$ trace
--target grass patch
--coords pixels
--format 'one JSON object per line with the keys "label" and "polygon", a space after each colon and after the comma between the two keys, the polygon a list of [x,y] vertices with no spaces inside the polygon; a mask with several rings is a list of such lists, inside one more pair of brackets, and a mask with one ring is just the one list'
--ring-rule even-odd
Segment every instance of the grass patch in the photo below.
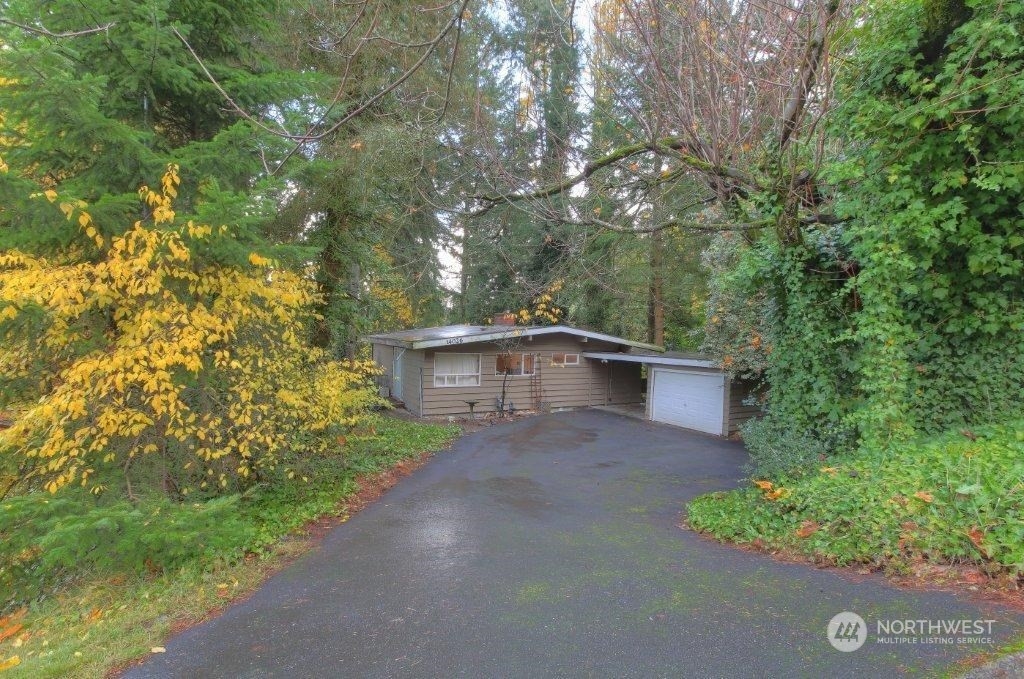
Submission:
{"label": "grass patch", "polygon": [[1024,421],[899,444],[885,449],[830,459],[826,466],[801,475],[754,482],[753,487],[701,496],[687,506],[690,527],[724,541],[751,544],[767,549],[802,554],[817,561],[836,565],[863,564],[899,573],[914,563],[979,565],[991,575],[1020,576],[1024,569]]}
{"label": "grass patch", "polygon": [[[214,610],[257,587],[266,576],[309,548],[309,539],[280,540],[314,519],[341,514],[344,502],[359,490],[358,477],[384,472],[402,462],[445,447],[459,434],[459,427],[417,423],[384,416],[372,422],[377,435],[347,441],[344,454],[318,459],[305,482],[298,478],[254,489],[242,496],[172,506],[165,499],[144,499],[136,505],[100,504],[85,496],[12,498],[0,506],[0,534],[6,547],[0,547],[0,586],[19,588],[1,595],[18,604],[32,593],[22,608],[0,620],[0,665],[6,677],[95,677],[160,645],[178,623],[201,620]],[[12,565],[11,553],[22,558],[22,568]]]}

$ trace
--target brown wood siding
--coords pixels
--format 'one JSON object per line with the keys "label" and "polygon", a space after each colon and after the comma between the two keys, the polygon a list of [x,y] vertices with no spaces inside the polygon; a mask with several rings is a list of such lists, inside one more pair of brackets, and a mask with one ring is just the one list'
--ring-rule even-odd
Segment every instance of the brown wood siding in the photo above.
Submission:
{"label": "brown wood siding", "polygon": [[749,381],[734,379],[729,386],[728,423],[728,434],[731,435],[738,432],[740,425],[753,418],[761,416],[763,412],[759,405],[744,403],[755,394],[754,389],[756,385]]}
{"label": "brown wood siding", "polygon": [[421,415],[422,406],[421,401],[421,381],[424,363],[424,352],[420,350],[406,350],[402,358],[403,402],[407,410],[416,415]]}
{"label": "brown wood siding", "polygon": [[394,353],[394,348],[390,346],[381,344],[372,344],[372,355],[374,362],[384,370],[384,374],[378,378],[378,383],[384,386],[390,387]]}
{"label": "brown wood siding", "polygon": [[598,369],[594,371],[592,382],[592,405],[620,405],[639,404],[643,402],[643,385],[641,363],[610,361],[606,364],[598,364]]}
{"label": "brown wood siding", "polygon": [[[475,413],[487,413],[496,411],[496,401],[501,395],[503,375],[494,375],[500,348],[492,343],[474,343],[426,350],[423,357],[423,415],[461,415],[470,412],[466,400],[478,400],[474,408]],[[507,378],[506,401],[514,404],[517,409],[534,409],[535,396],[539,396],[541,407],[554,409],[583,407],[602,404],[606,401],[595,401],[592,392],[596,382],[595,373],[607,376],[606,366],[580,356],[580,365],[558,366],[551,364],[551,353],[581,353],[585,351],[615,351],[615,345],[595,341],[581,342],[578,338],[559,336],[536,336],[532,340],[524,339],[511,351],[537,354],[536,376],[511,376]],[[481,385],[474,387],[460,386],[434,387],[434,353],[475,353],[481,355]],[[639,369],[637,365],[636,399],[639,403]]]}
{"label": "brown wood siding", "polygon": [[390,396],[392,384],[392,372],[393,366],[394,348],[388,345],[376,344],[372,344],[372,356],[374,361],[384,372],[380,375],[375,377],[374,381],[379,387],[386,388],[386,393]]}

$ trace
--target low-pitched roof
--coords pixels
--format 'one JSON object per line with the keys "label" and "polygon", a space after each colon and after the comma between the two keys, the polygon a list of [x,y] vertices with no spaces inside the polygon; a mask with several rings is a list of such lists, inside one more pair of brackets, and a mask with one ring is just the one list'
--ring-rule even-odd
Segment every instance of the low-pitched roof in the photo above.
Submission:
{"label": "low-pitched roof", "polygon": [[560,333],[599,341],[603,341],[633,348],[659,352],[664,351],[663,347],[562,325],[548,326],[495,326],[452,325],[430,328],[420,328],[373,335],[367,338],[371,343],[388,345],[416,350],[428,348],[485,342],[492,342],[521,337],[526,337]]}
{"label": "low-pitched roof", "polygon": [[696,354],[688,354],[676,352],[669,352],[657,354],[641,353],[588,352],[587,352],[581,354],[587,358],[599,360],[609,360],[668,366],[721,369],[721,365],[709,356]]}

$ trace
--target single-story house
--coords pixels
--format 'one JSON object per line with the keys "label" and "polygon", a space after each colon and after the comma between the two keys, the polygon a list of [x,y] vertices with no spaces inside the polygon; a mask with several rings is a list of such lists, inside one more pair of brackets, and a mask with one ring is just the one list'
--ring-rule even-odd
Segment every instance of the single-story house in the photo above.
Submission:
{"label": "single-story house", "polygon": [[560,410],[599,406],[623,406],[643,410],[649,419],[723,436],[736,432],[739,424],[758,413],[757,407],[747,404],[748,386],[730,378],[721,368],[705,357],[664,353],[661,347],[567,326],[457,325],[401,331],[370,336],[373,358],[385,371],[379,380],[383,391],[418,416],[457,416],[493,412],[501,409]]}

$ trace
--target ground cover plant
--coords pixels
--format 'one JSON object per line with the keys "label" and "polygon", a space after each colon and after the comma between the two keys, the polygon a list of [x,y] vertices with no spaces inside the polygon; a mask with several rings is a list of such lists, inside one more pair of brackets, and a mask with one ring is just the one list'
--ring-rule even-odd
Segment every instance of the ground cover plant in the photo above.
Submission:
{"label": "ground cover plant", "polygon": [[202,502],[172,503],[156,494],[133,504],[123,501],[100,503],[89,492],[21,495],[0,503],[0,591],[4,592],[7,616],[0,616],[0,667],[7,663],[11,677],[99,677],[113,666],[152,651],[178,625],[195,621],[258,586],[265,576],[311,546],[299,529],[314,519],[334,516],[346,520],[345,501],[359,491],[359,482],[449,444],[459,432],[456,426],[416,423],[381,414],[366,420],[366,430],[346,441],[345,451],[318,460],[305,480],[299,477]]}
{"label": "ground cover plant", "polygon": [[688,505],[688,520],[691,527],[722,540],[801,555],[832,566],[857,564],[897,573],[909,570],[916,564],[977,566],[994,577],[1008,576],[1015,582],[1024,572],[1024,421],[952,432],[944,435],[896,443],[884,449],[832,457],[811,469],[768,479],[755,477],[745,489],[702,496]]}

